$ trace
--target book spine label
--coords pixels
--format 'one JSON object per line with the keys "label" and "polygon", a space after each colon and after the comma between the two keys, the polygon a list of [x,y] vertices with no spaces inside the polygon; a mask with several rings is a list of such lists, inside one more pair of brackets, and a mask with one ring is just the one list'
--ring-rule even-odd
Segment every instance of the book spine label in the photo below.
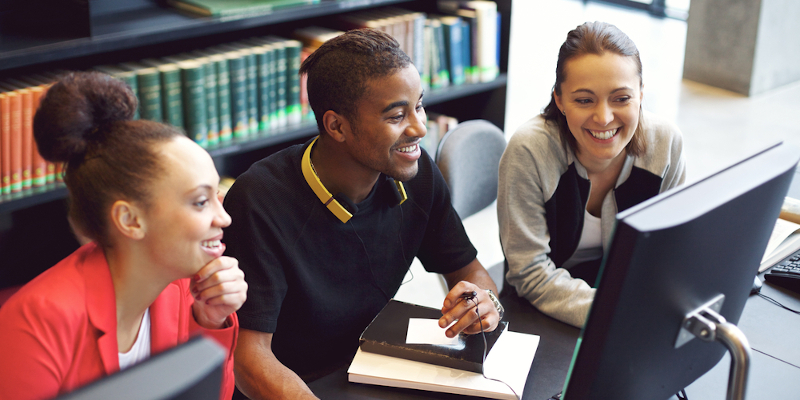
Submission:
{"label": "book spine label", "polygon": [[239,139],[244,138],[248,135],[249,129],[249,125],[247,99],[247,74],[245,60],[241,57],[238,57],[229,59],[230,84],[230,93],[231,99],[230,103],[233,129],[233,139]]}
{"label": "book spine label", "polygon": [[269,106],[270,102],[269,89],[270,91],[269,82],[269,52],[262,51],[257,54],[258,77],[258,130],[262,132],[268,132],[270,128],[270,113]]}
{"label": "book spine label", "polygon": [[161,95],[160,73],[157,71],[146,73],[137,75],[137,82],[139,90],[140,114],[141,118],[153,121],[162,122],[163,118]]}
{"label": "book spine label", "polygon": [[10,194],[11,186],[11,171],[12,169],[11,158],[11,100],[7,92],[0,94],[0,193],[4,195]]}
{"label": "book spine label", "polygon": [[248,121],[248,133],[251,135],[255,135],[259,132],[258,109],[258,69],[257,58],[255,54],[250,53],[244,56],[247,74],[247,99]]}
{"label": "book spine label", "polygon": [[207,126],[204,67],[199,64],[189,67],[181,68],[182,85],[184,112],[185,129],[188,136],[202,147],[208,148]]}
{"label": "book spine label", "polygon": [[10,144],[11,152],[11,158],[10,191],[12,194],[22,192],[22,168],[23,135],[22,96],[17,92],[9,92],[8,94],[10,101],[10,134],[11,140]]}
{"label": "book spine label", "polygon": [[164,122],[180,128],[184,127],[182,85],[181,80],[182,78],[180,69],[175,69],[161,72],[162,108]]}
{"label": "book spine label", "polygon": [[301,53],[301,43],[292,41],[286,47],[287,67],[287,122],[290,124],[299,124],[302,119],[302,111],[300,101],[300,79],[299,74]]}
{"label": "book spine label", "polygon": [[277,72],[277,113],[278,125],[282,127],[287,125],[287,108],[288,80],[287,74],[288,66],[285,47],[276,48]]}
{"label": "book spine label", "polygon": [[33,105],[33,94],[28,88],[17,90],[21,98],[22,116],[22,190],[28,190],[32,188],[33,166],[33,116],[34,112]]}
{"label": "book spine label", "polygon": [[217,78],[215,62],[206,62],[203,67],[206,107],[207,141],[210,148],[219,144],[219,133],[220,129],[219,122],[219,116],[217,90]]}
{"label": "book spine label", "polygon": [[225,59],[215,62],[217,77],[217,91],[218,107],[219,129],[219,143],[222,145],[229,143],[232,139],[232,121],[231,100],[230,79],[229,64],[228,60]]}
{"label": "book spine label", "polygon": [[[33,152],[32,187],[37,188],[44,187],[47,183],[47,161],[43,158],[38,150],[38,147],[34,139],[32,142]],[[45,87],[39,86],[31,89],[33,96],[33,101],[34,115],[40,104],[41,99],[46,91]]]}

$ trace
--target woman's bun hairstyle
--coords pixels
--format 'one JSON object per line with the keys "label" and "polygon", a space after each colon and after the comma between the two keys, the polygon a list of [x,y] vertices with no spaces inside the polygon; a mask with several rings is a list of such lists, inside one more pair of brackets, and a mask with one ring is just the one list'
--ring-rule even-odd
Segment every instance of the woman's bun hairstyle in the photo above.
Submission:
{"label": "woman's bun hairstyle", "polygon": [[137,107],[137,99],[129,87],[121,81],[99,72],[75,72],[65,76],[48,90],[34,118],[34,135],[41,155],[49,161],[65,163],[63,179],[68,189],[69,214],[77,230],[103,247],[113,246],[109,218],[111,205],[118,200],[134,201],[146,205],[150,202],[152,182],[164,174],[157,145],[177,137],[184,136],[183,132],[171,126],[148,120],[131,120]]}
{"label": "woman's bun hairstyle", "polygon": [[47,91],[34,118],[34,136],[40,153],[45,159],[55,162],[69,161],[86,153],[88,143],[102,136],[109,126],[117,122],[131,120],[138,105],[137,97],[125,83],[108,75],[97,72],[82,72],[67,74]]}

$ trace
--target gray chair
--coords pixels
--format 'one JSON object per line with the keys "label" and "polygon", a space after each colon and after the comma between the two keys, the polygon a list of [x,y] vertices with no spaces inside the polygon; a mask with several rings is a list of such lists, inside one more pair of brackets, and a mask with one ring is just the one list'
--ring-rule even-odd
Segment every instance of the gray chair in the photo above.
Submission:
{"label": "gray chair", "polygon": [[[471,120],[460,123],[443,136],[437,148],[435,160],[449,187],[453,206],[462,220],[489,206],[497,197],[499,163],[507,142],[501,129],[486,120]],[[499,290],[503,288],[503,262],[487,268]],[[448,285],[443,281],[445,293]]]}

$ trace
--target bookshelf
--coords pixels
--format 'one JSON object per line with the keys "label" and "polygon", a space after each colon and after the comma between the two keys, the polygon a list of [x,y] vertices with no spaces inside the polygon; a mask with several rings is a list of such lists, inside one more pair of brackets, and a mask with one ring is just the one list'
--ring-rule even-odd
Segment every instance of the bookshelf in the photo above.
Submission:
{"label": "bookshelf", "polygon": [[[160,57],[259,35],[271,34],[288,37],[294,29],[311,25],[325,26],[329,16],[390,5],[431,14],[441,14],[433,0],[323,0],[316,4],[276,11],[270,14],[235,19],[203,18],[183,14],[155,0],[90,0],[79,17],[71,16],[69,30],[47,36],[22,29],[0,28],[0,73],[0,79],[41,71],[60,69],[86,69],[96,65],[124,62],[151,57]],[[4,261],[0,265],[0,288],[23,283],[66,256],[77,247],[66,220],[66,189],[62,184],[14,197],[0,197],[0,254],[4,254]],[[496,0],[501,17],[500,38],[500,75],[495,81],[449,87],[426,92],[426,110],[454,116],[460,120],[482,118],[491,121],[502,129],[504,124],[511,0]],[[208,149],[221,175],[238,176],[253,162],[289,145],[303,142],[318,133],[314,122],[305,122],[222,147]],[[31,18],[23,11],[15,10],[10,5],[0,5],[0,27],[7,20]],[[38,4],[44,3],[54,5],[50,14],[59,14],[59,0],[40,0]],[[58,21],[48,21],[58,27]]]}

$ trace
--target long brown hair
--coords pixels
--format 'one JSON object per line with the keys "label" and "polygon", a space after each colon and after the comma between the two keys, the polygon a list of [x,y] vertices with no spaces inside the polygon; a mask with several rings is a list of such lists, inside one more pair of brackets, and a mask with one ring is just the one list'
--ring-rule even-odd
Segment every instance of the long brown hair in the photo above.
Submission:
{"label": "long brown hair", "polygon": [[[635,63],[640,81],[640,91],[643,85],[642,76],[642,66],[638,49],[630,38],[615,26],[604,22],[586,22],[568,33],[567,38],[560,48],[556,70],[556,80],[551,93],[551,100],[542,113],[546,120],[556,123],[563,142],[568,144],[574,153],[579,153],[576,140],[570,131],[565,117],[559,109],[556,103],[555,95],[561,96],[561,85],[566,80],[565,69],[566,63],[575,58],[588,54],[601,55],[608,51],[622,56],[631,57]],[[638,156],[645,154],[647,147],[646,136],[642,133],[643,116],[640,104],[638,124],[633,136],[626,147],[627,154]]]}
{"label": "long brown hair", "polygon": [[182,134],[177,128],[151,121],[131,120],[137,106],[136,96],[126,84],[105,74],[91,72],[68,74],[48,90],[34,118],[34,135],[39,151],[46,160],[66,163],[64,179],[68,188],[69,214],[80,232],[105,247],[110,246],[109,227],[109,211],[112,204],[119,199],[139,202],[145,206],[149,204],[151,184],[163,171],[155,145]]}

